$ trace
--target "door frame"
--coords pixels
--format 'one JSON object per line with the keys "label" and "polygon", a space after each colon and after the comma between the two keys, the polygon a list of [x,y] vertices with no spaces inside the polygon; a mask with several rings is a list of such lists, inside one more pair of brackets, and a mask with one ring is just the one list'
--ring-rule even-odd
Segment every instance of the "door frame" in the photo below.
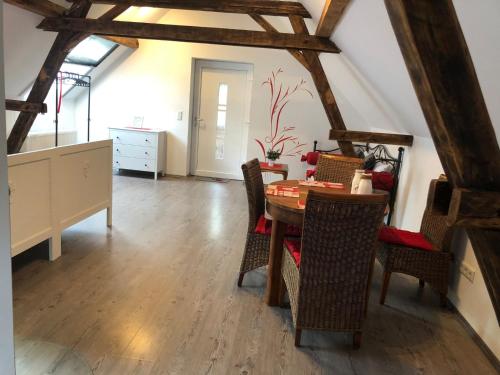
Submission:
{"label": "door frame", "polygon": [[[243,127],[242,146],[240,154],[240,159],[241,163],[245,162],[247,157],[248,141],[250,122],[250,111],[252,95],[253,81],[253,73],[254,67],[251,63],[193,58],[192,61],[192,82],[190,103],[191,107],[189,118],[188,166],[189,174],[194,176],[196,170],[198,158],[198,128],[196,125],[196,117],[199,111],[200,106],[201,88],[201,73],[203,68],[210,68],[224,70],[233,70],[242,71],[247,73],[247,78],[245,116]],[[219,177],[241,180],[242,175],[226,174]]]}

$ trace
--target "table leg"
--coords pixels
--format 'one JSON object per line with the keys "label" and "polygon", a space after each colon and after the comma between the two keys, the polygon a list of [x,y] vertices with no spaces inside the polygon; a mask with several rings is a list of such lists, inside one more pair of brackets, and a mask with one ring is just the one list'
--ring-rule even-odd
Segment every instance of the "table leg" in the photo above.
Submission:
{"label": "table leg", "polygon": [[281,269],[284,237],[286,228],[286,224],[277,220],[273,219],[269,260],[268,275],[265,302],[271,306],[275,306],[279,305],[280,299]]}

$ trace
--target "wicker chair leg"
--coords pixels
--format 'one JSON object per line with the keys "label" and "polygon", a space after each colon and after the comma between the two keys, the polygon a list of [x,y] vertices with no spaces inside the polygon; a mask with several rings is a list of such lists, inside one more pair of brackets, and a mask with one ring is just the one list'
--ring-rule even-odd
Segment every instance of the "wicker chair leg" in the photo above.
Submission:
{"label": "wicker chair leg", "polygon": [[448,306],[447,293],[440,293],[440,305],[442,308],[446,308]]}
{"label": "wicker chair leg", "polygon": [[284,280],[282,276],[280,282],[279,288],[280,287],[279,297],[278,302],[278,306],[282,307],[286,306],[284,304],[284,299],[286,291],[286,285]]}
{"label": "wicker chair leg", "polygon": [[424,288],[425,284],[425,281],[423,279],[419,279],[419,286],[420,288]]}
{"label": "wicker chair leg", "polygon": [[362,333],[361,331],[355,331],[353,335],[353,348],[355,349],[359,349],[361,345]]}
{"label": "wicker chair leg", "polygon": [[295,345],[296,347],[300,347],[301,337],[302,333],[302,329],[300,329],[296,328],[295,335]]}
{"label": "wicker chair leg", "polygon": [[243,280],[245,273],[241,272],[239,275],[238,280],[238,284],[237,282],[238,287],[241,287],[242,285]]}
{"label": "wicker chair leg", "polygon": [[380,298],[380,304],[384,305],[388,288],[391,275],[391,272],[384,272],[383,283]]}

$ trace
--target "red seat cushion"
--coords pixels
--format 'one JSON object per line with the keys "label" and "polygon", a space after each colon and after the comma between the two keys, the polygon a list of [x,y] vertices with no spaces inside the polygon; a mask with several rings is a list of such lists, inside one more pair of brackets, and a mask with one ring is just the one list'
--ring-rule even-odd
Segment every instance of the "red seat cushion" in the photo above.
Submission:
{"label": "red seat cushion", "polygon": [[379,233],[379,240],[390,244],[403,245],[401,246],[416,248],[429,251],[434,251],[436,250],[432,244],[427,240],[423,234],[415,232],[408,231],[390,227],[383,227]]}
{"label": "red seat cushion", "polygon": [[292,256],[298,268],[300,266],[301,256],[301,241],[299,240],[293,240],[285,239],[284,243],[286,248]]}
{"label": "red seat cushion", "polygon": [[392,189],[394,185],[394,177],[391,173],[387,172],[380,172],[368,171],[366,172],[372,174],[372,180],[373,188],[375,189],[382,190],[390,192]]}
{"label": "red seat cushion", "polygon": [[[258,221],[255,229],[255,233],[265,235],[269,235],[270,237],[272,230],[272,222],[271,220],[267,220],[264,215],[261,215]],[[299,227],[292,225],[287,225],[287,230],[286,228],[285,236],[292,237],[300,237],[301,235],[301,230]]]}

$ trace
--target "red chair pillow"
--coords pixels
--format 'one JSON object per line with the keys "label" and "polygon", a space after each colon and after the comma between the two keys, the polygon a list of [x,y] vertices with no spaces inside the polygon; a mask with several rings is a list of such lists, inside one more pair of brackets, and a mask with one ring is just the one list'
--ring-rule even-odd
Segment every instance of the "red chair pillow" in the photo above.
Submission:
{"label": "red chair pillow", "polygon": [[[261,215],[257,223],[255,230],[255,234],[267,235],[271,236],[272,228],[272,221],[266,219],[264,215]],[[299,227],[292,225],[287,225],[285,236],[290,237],[301,237],[301,230]]]}
{"label": "red chair pillow", "polygon": [[383,227],[379,233],[379,241],[391,244],[400,245],[407,247],[415,248],[424,250],[429,251],[435,251],[433,244],[428,241],[423,234],[415,232],[408,231],[390,227]]}
{"label": "red chair pillow", "polygon": [[300,266],[301,256],[301,244],[300,240],[293,240],[285,239],[284,243],[286,248],[292,256],[298,268]]}
{"label": "red chair pillow", "polygon": [[307,164],[312,165],[317,165],[320,153],[318,152],[309,152],[305,155],[302,155],[301,160],[303,162],[307,162]]}
{"label": "red chair pillow", "polygon": [[387,191],[391,191],[394,185],[394,177],[391,173],[387,172],[380,172],[368,171],[366,172],[372,174],[372,178],[373,188],[375,189]]}

